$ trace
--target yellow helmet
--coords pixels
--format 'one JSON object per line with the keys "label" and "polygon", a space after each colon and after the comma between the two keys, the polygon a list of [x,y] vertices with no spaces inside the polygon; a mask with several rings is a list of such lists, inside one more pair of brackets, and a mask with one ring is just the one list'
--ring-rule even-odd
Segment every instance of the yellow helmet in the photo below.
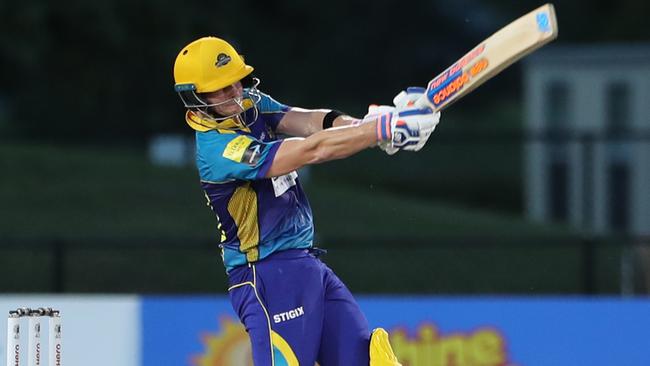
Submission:
{"label": "yellow helmet", "polygon": [[243,57],[237,53],[233,47],[224,40],[214,37],[203,37],[189,44],[181,50],[176,59],[174,66],[175,85],[177,90],[182,86],[186,88],[192,88],[188,85],[193,85],[193,90],[199,93],[212,92],[227,87],[251,74],[254,68],[245,64]]}
{"label": "yellow helmet", "polygon": [[[175,89],[188,111],[186,118],[187,123],[195,130],[202,131],[218,128],[232,128],[245,127],[256,120],[258,114],[256,105],[261,96],[256,88],[260,81],[250,76],[254,68],[246,64],[243,59],[230,44],[223,40],[215,37],[203,37],[189,44],[180,51],[175,61],[174,68]],[[239,81],[246,85],[243,97],[211,105],[201,98],[200,94],[216,91],[232,85]],[[210,111],[212,107],[228,103],[236,103],[240,109],[237,113],[226,116],[218,115]],[[253,107],[252,116],[245,113]]]}

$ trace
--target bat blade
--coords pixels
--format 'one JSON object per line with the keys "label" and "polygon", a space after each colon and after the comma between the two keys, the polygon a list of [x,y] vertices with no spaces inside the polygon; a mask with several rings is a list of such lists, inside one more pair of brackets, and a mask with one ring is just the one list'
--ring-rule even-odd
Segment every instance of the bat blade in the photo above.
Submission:
{"label": "bat blade", "polygon": [[501,29],[486,39],[429,82],[425,94],[416,102],[416,106],[429,107],[436,111],[443,110],[518,60],[557,38],[558,32],[557,22],[553,5],[548,3],[519,18]]}

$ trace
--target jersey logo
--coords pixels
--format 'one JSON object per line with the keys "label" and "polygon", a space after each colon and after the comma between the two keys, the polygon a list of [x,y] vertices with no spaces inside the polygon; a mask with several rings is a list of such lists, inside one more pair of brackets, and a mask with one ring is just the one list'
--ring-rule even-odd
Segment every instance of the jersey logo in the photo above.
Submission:
{"label": "jersey logo", "polygon": [[247,149],[251,144],[254,141],[247,136],[241,135],[232,140],[227,144],[222,156],[233,161],[238,162],[242,162],[242,159]]}
{"label": "jersey logo", "polygon": [[304,310],[302,306],[298,307],[298,308],[291,310],[287,312],[283,312],[278,314],[273,315],[274,323],[279,323],[299,317],[303,316],[304,314]]}
{"label": "jersey logo", "polygon": [[298,175],[296,171],[293,171],[289,173],[281,176],[271,178],[272,184],[274,189],[275,197],[279,197],[283,194],[290,188],[296,185],[296,179]]}
{"label": "jersey logo", "polygon": [[228,143],[222,155],[226,158],[239,163],[243,163],[252,166],[256,166],[262,158],[262,144],[244,135],[240,135]]}
{"label": "jersey logo", "polygon": [[246,150],[243,155],[243,162],[249,165],[254,166],[258,163],[261,157],[261,146],[258,142],[254,142],[250,144]]}

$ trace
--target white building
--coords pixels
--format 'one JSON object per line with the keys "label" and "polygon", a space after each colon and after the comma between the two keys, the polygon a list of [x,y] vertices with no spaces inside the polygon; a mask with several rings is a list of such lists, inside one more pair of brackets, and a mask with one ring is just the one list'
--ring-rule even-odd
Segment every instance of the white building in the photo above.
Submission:
{"label": "white building", "polygon": [[541,50],[526,59],[524,76],[527,129],[531,137],[525,152],[525,191],[528,216],[536,220],[567,222],[576,227],[595,233],[622,232],[638,235],[650,235],[650,44],[632,45],[611,44],[607,45],[554,46]]}

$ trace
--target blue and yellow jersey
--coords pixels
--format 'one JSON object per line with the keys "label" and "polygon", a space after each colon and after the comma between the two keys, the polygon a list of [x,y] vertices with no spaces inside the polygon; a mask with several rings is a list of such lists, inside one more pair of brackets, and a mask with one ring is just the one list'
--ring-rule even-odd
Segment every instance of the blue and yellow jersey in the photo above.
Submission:
{"label": "blue and yellow jersey", "polygon": [[[313,242],[313,224],[311,208],[295,172],[277,178],[265,178],[281,142],[276,137],[276,127],[289,108],[262,93],[258,106],[259,113],[256,121],[245,130],[211,130],[204,132],[196,131],[196,160],[202,185],[210,206],[217,217],[223,259],[227,272],[235,267],[260,260],[274,252],[290,249],[311,247]],[[251,108],[246,113],[254,113]]]}

